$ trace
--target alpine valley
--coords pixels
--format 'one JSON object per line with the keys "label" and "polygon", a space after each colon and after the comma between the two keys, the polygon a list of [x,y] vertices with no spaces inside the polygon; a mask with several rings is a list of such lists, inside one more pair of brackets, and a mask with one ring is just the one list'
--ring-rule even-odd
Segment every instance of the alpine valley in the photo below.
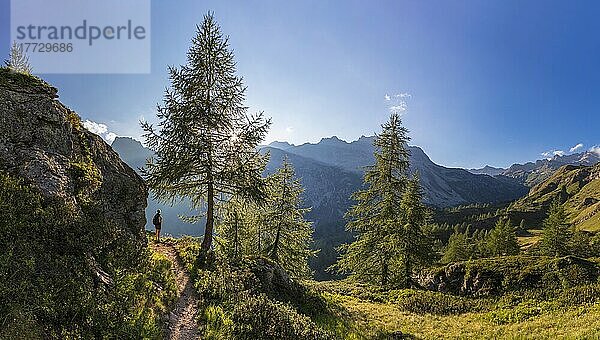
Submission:
{"label": "alpine valley", "polygon": [[[345,213],[352,204],[351,194],[361,187],[364,169],[373,163],[373,136],[362,137],[355,141],[347,142],[334,136],[322,139],[317,143],[308,143],[297,145],[277,141],[260,147],[260,153],[270,153],[265,175],[274,173],[286,158],[293,166],[305,190],[303,198],[304,205],[311,208],[306,218],[314,224],[315,248],[321,251],[310,263],[317,279],[328,279],[333,276],[325,270],[335,262],[337,255],[336,246],[352,240],[353,236],[345,230]],[[600,161],[600,157],[592,152],[587,152],[531,162],[524,164],[515,164],[506,169],[487,166],[481,169],[448,168],[434,163],[419,146],[407,146],[410,153],[410,171],[419,175],[424,192],[425,203],[439,212],[451,207],[480,205],[503,206],[526,195],[532,186],[548,178],[563,165],[592,165]],[[196,236],[202,235],[204,227],[203,221],[193,224],[182,221],[180,217],[197,213],[190,210],[189,205],[184,200],[171,206],[150,197],[146,214],[148,222],[157,208],[163,211],[166,232],[175,236],[189,235]],[[117,137],[111,145],[126,163],[139,172],[152,153],[137,140],[127,137]]]}

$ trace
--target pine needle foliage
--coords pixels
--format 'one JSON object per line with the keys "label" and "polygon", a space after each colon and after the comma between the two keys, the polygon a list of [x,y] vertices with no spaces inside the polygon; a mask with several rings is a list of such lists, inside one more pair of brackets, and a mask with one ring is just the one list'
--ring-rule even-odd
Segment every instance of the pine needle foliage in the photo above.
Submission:
{"label": "pine needle foliage", "polygon": [[233,195],[238,195],[251,199],[264,199],[264,182],[261,175],[267,158],[260,155],[256,148],[266,135],[270,122],[262,113],[251,115],[247,113],[248,109],[244,104],[246,88],[241,77],[237,76],[234,55],[229,46],[228,37],[224,36],[212,14],[207,14],[198,29],[187,55],[187,63],[179,68],[169,67],[171,87],[166,90],[163,105],[158,107],[158,127],[142,121],[147,145],[154,151],[156,156],[146,164],[143,174],[154,196],[164,202],[172,204],[183,196],[189,198],[193,208],[206,212],[206,223],[201,254],[206,254],[212,245],[216,211],[215,206],[219,200],[226,200]]}
{"label": "pine needle foliage", "polygon": [[29,62],[29,59],[22,47],[23,46],[14,42],[11,47],[9,59],[5,61],[5,65],[12,71],[21,73],[29,75],[33,72]]}
{"label": "pine needle foliage", "polygon": [[564,207],[560,203],[560,202],[557,198],[552,204],[550,208],[548,217],[543,221],[543,231],[540,246],[541,253],[545,255],[558,257],[570,254],[570,242],[573,235],[567,214]]}
{"label": "pine needle foliage", "polygon": [[382,132],[376,136],[374,143],[375,151],[375,165],[367,167],[364,177],[365,189],[355,192],[352,197],[357,202],[347,213],[348,222],[346,229],[356,235],[356,241],[340,247],[341,256],[334,268],[341,272],[361,281],[377,283],[383,286],[394,284],[405,286],[410,285],[412,270],[428,261],[431,257],[431,245],[423,230],[428,221],[428,213],[421,202],[422,196],[418,175],[411,179],[407,176],[409,154],[406,146],[409,139],[407,129],[402,126],[400,116],[394,112],[387,123],[382,125]]}
{"label": "pine needle foliage", "polygon": [[486,242],[489,256],[495,256],[518,255],[520,248],[517,238],[515,229],[508,218],[505,220],[499,219],[495,226],[488,235]]}
{"label": "pine needle foliage", "polygon": [[294,168],[288,160],[284,159],[282,166],[272,175],[267,180],[268,200],[263,212],[262,221],[264,226],[262,243],[266,245],[265,254],[277,262],[293,276],[298,277],[308,277],[312,274],[308,264],[309,258],[316,255],[316,251],[311,250],[313,229],[311,222],[306,221],[304,217],[311,209],[302,207],[302,195],[304,190],[298,178],[296,178]]}

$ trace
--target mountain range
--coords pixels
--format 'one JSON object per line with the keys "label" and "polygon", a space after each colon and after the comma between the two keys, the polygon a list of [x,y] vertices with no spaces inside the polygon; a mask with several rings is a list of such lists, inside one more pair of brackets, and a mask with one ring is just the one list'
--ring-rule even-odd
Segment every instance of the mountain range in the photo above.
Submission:
{"label": "mountain range", "polygon": [[529,187],[533,187],[551,177],[554,172],[564,165],[571,165],[592,166],[600,162],[600,153],[589,151],[565,155],[556,155],[552,157],[522,164],[512,164],[508,169],[486,166],[480,169],[469,169],[470,172],[476,174],[486,174],[492,176],[496,176],[500,175],[512,178]]}
{"label": "mountain range", "polygon": [[[335,247],[350,240],[352,236],[344,231],[344,214],[352,204],[351,194],[361,188],[364,168],[374,163],[373,150],[373,137],[363,137],[348,143],[336,137],[324,138],[318,143],[307,143],[297,146],[284,142],[276,142],[260,147],[261,152],[270,154],[270,159],[265,170],[266,174],[273,173],[286,157],[292,164],[305,189],[303,198],[306,206],[312,208],[306,218],[314,223],[316,248],[321,249],[318,258],[313,261],[312,266],[318,279],[330,277],[324,271],[337,257]],[[443,167],[432,162],[421,148],[414,146],[408,146],[410,154],[410,172],[418,172],[424,189],[425,203],[434,207],[445,207],[475,203],[492,203],[512,201],[526,194],[528,189],[522,184],[512,178],[499,176],[494,177],[483,174],[473,174],[463,169]],[[191,214],[188,205],[183,202],[172,207],[161,203],[151,197],[146,215],[149,221],[157,208],[163,211],[165,231],[176,236],[185,235],[201,235],[203,231],[203,223],[192,225],[181,221],[177,216]],[[113,143],[113,147],[125,162],[138,171],[152,155],[151,151],[144,147],[140,142],[130,138],[118,137]]]}
{"label": "mountain range", "polygon": [[[517,181],[507,177],[495,177],[484,174],[474,174],[461,168],[449,168],[434,164],[422,149],[416,146],[407,146],[410,153],[410,172],[418,172],[424,191],[426,204],[435,207],[447,207],[465,204],[478,203],[494,203],[511,201],[527,193],[527,188]],[[318,143],[307,143],[297,146],[282,142],[273,142],[267,147],[271,150],[277,149],[289,155],[293,154],[325,165],[337,167],[344,175],[355,174],[362,177],[364,168],[374,163],[373,137],[362,137],[352,142],[347,142],[335,137],[324,138]],[[303,177],[299,171],[299,177]]]}
{"label": "mountain range", "polygon": [[[589,231],[598,231],[600,227],[600,162],[594,166],[576,165],[564,165],[557,170],[547,179],[533,187],[528,194],[510,205],[509,210],[514,214],[520,214],[525,217],[529,217],[535,222],[533,226],[541,227],[541,218],[545,216],[551,204],[557,199],[563,206],[574,228]],[[534,220],[537,215],[538,221]]]}

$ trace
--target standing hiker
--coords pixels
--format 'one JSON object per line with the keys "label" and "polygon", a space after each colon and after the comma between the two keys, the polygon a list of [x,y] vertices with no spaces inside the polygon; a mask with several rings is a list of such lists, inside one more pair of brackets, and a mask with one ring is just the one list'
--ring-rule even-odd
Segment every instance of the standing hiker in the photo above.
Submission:
{"label": "standing hiker", "polygon": [[157,243],[158,242],[160,242],[160,233],[162,225],[162,217],[160,209],[159,208],[153,218],[153,224],[155,228],[155,233]]}

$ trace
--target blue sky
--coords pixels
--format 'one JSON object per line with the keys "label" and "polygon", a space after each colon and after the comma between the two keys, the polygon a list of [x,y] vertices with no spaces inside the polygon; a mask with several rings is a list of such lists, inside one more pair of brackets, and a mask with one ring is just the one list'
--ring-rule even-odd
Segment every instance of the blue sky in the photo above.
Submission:
{"label": "blue sky", "polygon": [[[554,150],[566,151],[581,142],[582,151],[600,143],[600,116],[598,112],[598,94],[600,90],[600,21],[596,17],[600,10],[600,3],[589,1],[435,1],[152,1],[151,75],[41,75],[59,89],[60,99],[84,118],[106,124],[109,130],[119,135],[139,136],[138,118],[151,119],[168,83],[166,65],[182,65],[196,26],[208,10],[213,11],[235,50],[239,73],[248,85],[247,102],[252,111],[262,110],[274,120],[268,140],[285,140],[292,143],[315,142],[332,134],[348,141],[377,132],[389,113],[389,106],[399,105],[393,94],[408,93],[404,123],[411,130],[412,144],[421,146],[435,162],[449,166],[475,167],[487,164],[501,166],[542,158],[541,153]],[[7,55],[9,46],[9,0],[0,0],[0,43],[2,55]]]}

